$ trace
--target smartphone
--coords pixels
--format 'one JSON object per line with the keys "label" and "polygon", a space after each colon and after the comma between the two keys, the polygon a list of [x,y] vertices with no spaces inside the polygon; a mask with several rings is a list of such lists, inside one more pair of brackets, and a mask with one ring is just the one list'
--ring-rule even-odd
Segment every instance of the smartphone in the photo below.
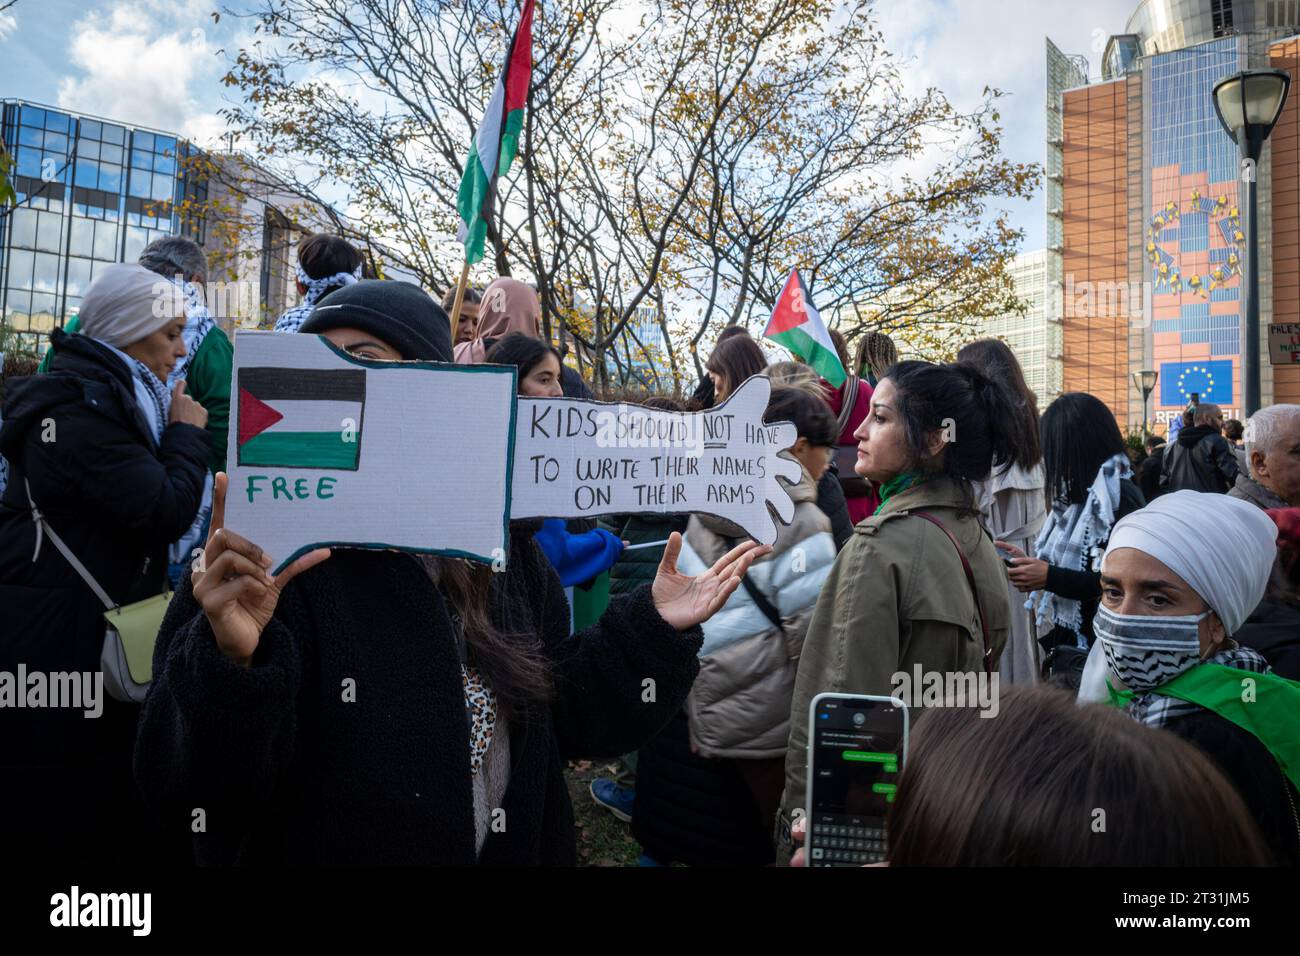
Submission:
{"label": "smartphone", "polygon": [[1017,556],[1011,552],[995,546],[995,549],[1005,566],[1009,568],[1014,567],[1013,563]]}
{"label": "smartphone", "polygon": [[858,866],[884,860],[887,843],[885,823],[906,753],[909,722],[907,706],[897,698],[823,693],[810,701],[808,746],[806,859],[809,866]]}

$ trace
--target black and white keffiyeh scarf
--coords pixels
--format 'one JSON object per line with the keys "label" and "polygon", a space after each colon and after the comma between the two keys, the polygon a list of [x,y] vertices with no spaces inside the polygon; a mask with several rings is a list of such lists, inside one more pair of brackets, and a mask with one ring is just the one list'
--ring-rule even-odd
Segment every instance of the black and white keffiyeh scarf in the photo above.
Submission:
{"label": "black and white keffiyeh scarf", "polygon": [[299,264],[296,273],[296,278],[307,290],[300,305],[284,312],[274,325],[274,332],[296,333],[307,319],[318,301],[328,290],[353,284],[360,280],[362,269],[360,265],[351,272],[343,272],[313,280]]}
{"label": "black and white keffiyeh scarf", "polygon": [[[1131,699],[1125,708],[1126,712],[1135,719],[1151,727],[1162,728],[1171,720],[1193,714],[1203,709],[1199,704],[1155,692],[1139,693]],[[1217,653],[1204,662],[1261,674],[1269,673],[1270,667],[1263,655],[1248,647],[1236,646]],[[1160,683],[1166,683],[1174,678],[1175,674]]]}

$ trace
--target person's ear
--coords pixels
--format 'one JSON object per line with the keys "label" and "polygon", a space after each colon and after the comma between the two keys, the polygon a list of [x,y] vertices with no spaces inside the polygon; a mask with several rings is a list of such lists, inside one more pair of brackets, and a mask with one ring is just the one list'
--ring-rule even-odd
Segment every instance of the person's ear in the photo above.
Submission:
{"label": "person's ear", "polygon": [[1198,623],[1198,630],[1201,658],[1207,659],[1219,651],[1227,640],[1226,628],[1216,612],[1212,610]]}
{"label": "person's ear", "polygon": [[1268,472],[1264,454],[1256,449],[1249,454],[1249,466],[1250,476],[1256,478],[1268,478]]}
{"label": "person's ear", "polygon": [[945,429],[941,428],[936,428],[927,433],[926,438],[926,447],[927,457],[931,459],[937,458],[941,453],[946,443],[946,438]]}

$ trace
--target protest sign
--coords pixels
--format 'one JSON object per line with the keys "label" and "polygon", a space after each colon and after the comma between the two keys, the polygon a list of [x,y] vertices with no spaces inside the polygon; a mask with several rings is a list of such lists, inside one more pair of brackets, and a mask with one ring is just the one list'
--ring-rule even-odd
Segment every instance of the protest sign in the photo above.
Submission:
{"label": "protest sign", "polygon": [[276,572],[312,548],[328,546],[407,550],[460,557],[504,567],[510,518],[591,516],[620,513],[708,513],[731,520],[762,543],[774,542],[777,530],[769,506],[784,523],[791,520],[795,506],[777,476],[796,484],[802,475],[798,462],[778,456],[798,438],[793,423],[763,424],[771,383],[761,375],[748,380],[720,406],[700,413],[677,413],[624,403],[516,397],[517,372],[510,366],[370,361],[345,354],[320,336],[240,331],[236,337],[229,436],[226,526],[258,544],[272,557]]}
{"label": "protest sign", "polygon": [[457,556],[485,562],[503,559],[508,549],[509,496],[516,373],[509,367],[365,361],[338,350],[321,336],[242,331],[236,333],[227,466],[229,475],[225,526],[260,545],[273,559],[276,572],[314,547],[333,545],[399,549]]}
{"label": "protest sign", "polygon": [[774,542],[777,528],[769,510],[769,503],[784,524],[792,519],[795,506],[777,477],[797,484],[802,474],[799,463],[777,455],[797,441],[796,427],[790,422],[763,424],[763,417],[770,396],[771,382],[762,375],[748,379],[718,407],[697,413],[664,411],[626,403],[604,403],[574,399],[519,398],[511,508],[512,517],[573,517],[633,513],[707,513],[731,520],[763,544]]}

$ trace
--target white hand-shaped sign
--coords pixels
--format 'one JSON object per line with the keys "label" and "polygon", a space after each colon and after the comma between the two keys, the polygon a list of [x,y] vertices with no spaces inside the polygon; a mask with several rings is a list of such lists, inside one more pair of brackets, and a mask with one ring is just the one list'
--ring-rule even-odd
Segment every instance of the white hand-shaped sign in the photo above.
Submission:
{"label": "white hand-shaped sign", "polygon": [[574,399],[519,399],[516,423],[510,517],[575,517],[631,513],[709,513],[733,521],[764,545],[774,542],[777,530],[769,505],[784,524],[792,519],[795,506],[777,477],[797,485],[802,473],[799,463],[778,455],[797,441],[796,427],[790,422],[763,424],[772,385],[765,376],[749,378],[718,407],[697,413],[670,412],[627,403],[614,404]]}

